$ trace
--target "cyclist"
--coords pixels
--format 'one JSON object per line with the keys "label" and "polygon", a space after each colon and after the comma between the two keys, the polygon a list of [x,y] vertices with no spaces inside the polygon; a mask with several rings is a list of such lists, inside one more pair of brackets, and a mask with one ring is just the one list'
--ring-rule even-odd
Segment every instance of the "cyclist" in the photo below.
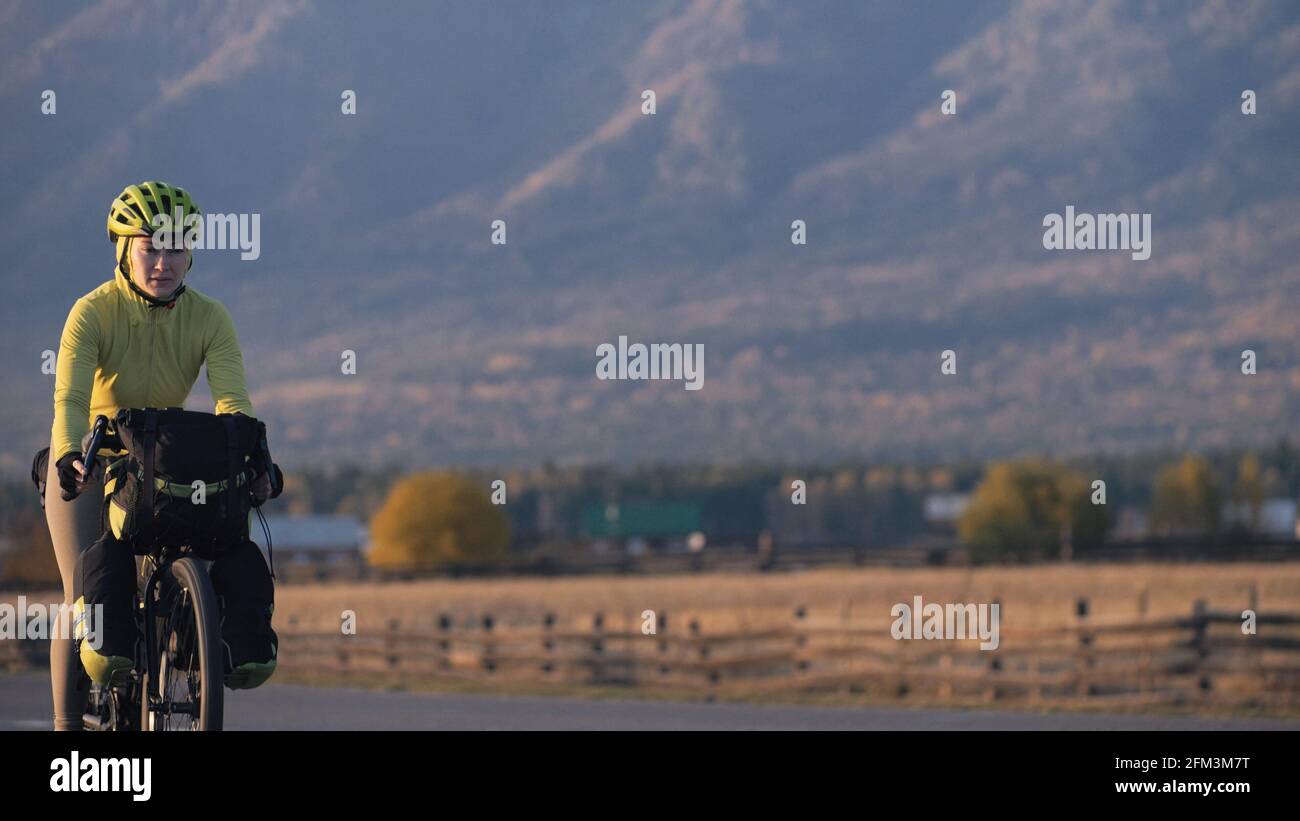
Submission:
{"label": "cyclist", "polygon": [[[100,537],[100,506],[103,502],[103,477],[95,458],[87,468],[79,459],[82,439],[97,414],[113,417],[120,408],[182,406],[205,364],[216,413],[254,415],[246,387],[241,352],[232,320],[224,305],[183,282],[193,262],[189,247],[155,248],[151,237],[156,228],[169,229],[178,208],[182,218],[201,213],[186,190],[155,180],[127,186],[112,203],[107,222],[108,237],[116,246],[115,276],[75,302],[65,322],[58,355],[45,510],[67,605],[77,605],[81,593],[77,558]],[[227,603],[222,628],[228,673],[225,684],[233,688],[258,687],[275,669],[276,638],[270,627],[273,587],[265,561],[255,543],[247,540],[216,559],[211,568],[212,585]],[[134,614],[110,611],[105,607],[99,650],[82,641],[80,666],[71,639],[54,637],[50,646],[55,729],[81,729],[87,695],[79,666],[95,681],[105,684],[115,671],[134,666]],[[256,505],[271,496],[271,477],[263,472],[251,486]],[[60,489],[79,494],[69,502],[61,499]]]}

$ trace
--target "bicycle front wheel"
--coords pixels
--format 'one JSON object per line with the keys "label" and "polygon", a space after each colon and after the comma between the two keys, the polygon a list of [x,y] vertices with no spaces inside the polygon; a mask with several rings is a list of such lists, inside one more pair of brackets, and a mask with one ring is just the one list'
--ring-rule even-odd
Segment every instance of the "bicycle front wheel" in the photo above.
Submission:
{"label": "bicycle front wheel", "polygon": [[167,568],[153,602],[157,666],[146,673],[141,701],[142,730],[221,730],[223,721],[224,667],[217,598],[204,564],[191,556],[173,561]]}

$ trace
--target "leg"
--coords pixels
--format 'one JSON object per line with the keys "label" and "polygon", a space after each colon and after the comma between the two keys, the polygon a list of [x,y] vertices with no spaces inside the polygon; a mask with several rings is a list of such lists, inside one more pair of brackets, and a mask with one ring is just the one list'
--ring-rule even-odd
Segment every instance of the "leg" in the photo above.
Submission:
{"label": "leg", "polygon": [[[64,591],[64,604],[71,606],[80,594],[77,567],[81,552],[90,546],[99,535],[99,505],[103,497],[102,481],[96,480],[77,498],[69,502],[62,501],[56,467],[52,458],[48,467],[45,503],[45,511]],[[50,664],[53,700],[54,728],[58,730],[80,730],[89,690],[72,639],[60,637],[68,634],[62,624],[58,624],[51,639]]]}

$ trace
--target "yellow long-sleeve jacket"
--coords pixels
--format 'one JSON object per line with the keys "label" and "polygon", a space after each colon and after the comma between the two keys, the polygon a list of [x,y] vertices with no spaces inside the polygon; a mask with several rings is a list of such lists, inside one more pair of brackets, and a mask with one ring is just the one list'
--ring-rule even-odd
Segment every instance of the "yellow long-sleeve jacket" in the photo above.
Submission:
{"label": "yellow long-sleeve jacket", "polygon": [[241,352],[231,316],[221,303],[188,285],[171,306],[153,306],[131,290],[123,274],[117,273],[114,278],[77,300],[69,314],[62,333],[56,367],[50,458],[54,462],[69,452],[80,450],[82,439],[99,413],[112,418],[120,408],[183,406],[198,377],[200,367],[206,363],[208,381],[215,404],[214,414],[240,412],[254,416],[246,385]]}

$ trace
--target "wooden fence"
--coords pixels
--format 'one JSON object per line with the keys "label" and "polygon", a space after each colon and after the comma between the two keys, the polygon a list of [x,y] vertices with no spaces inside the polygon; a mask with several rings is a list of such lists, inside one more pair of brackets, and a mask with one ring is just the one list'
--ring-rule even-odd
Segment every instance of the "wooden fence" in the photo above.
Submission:
{"label": "wooden fence", "polygon": [[[489,613],[468,623],[444,615],[431,625],[410,625],[397,621],[353,635],[305,629],[292,620],[278,624],[281,670],[377,681],[458,680],[523,684],[545,682],[651,688],[717,696],[839,691],[889,699],[957,704],[1001,702],[1057,706],[1228,705],[1282,711],[1300,708],[1300,614],[1256,612],[1254,634],[1243,632],[1242,612],[1215,612],[1199,601],[1182,617],[1106,621],[1094,619],[1087,600],[1079,599],[1073,624],[1042,628],[1001,627],[997,650],[979,650],[979,640],[895,640],[888,621],[871,623],[813,617],[801,606],[784,623],[760,628],[712,630],[699,618],[656,615],[653,632],[643,632],[640,621],[614,627],[601,612],[575,626],[545,614],[533,624],[504,626]],[[48,642],[0,640],[0,670],[30,669],[48,664]]]}
{"label": "wooden fence", "polygon": [[805,608],[796,609],[786,624],[760,629],[711,631],[697,618],[680,624],[659,613],[653,634],[624,627],[613,629],[599,613],[580,628],[562,625],[549,614],[531,626],[502,627],[490,614],[463,625],[444,615],[434,626],[413,627],[394,620],[383,629],[351,635],[280,627],[282,669],[377,679],[554,682],[676,689],[697,694],[730,695],[829,690],[940,703],[1018,702],[1058,706],[1171,704],[1255,706],[1269,711],[1300,708],[1300,614],[1257,614],[1254,634],[1243,633],[1241,612],[1212,612],[1199,601],[1185,617],[1104,622],[1091,619],[1087,600],[1078,600],[1075,623],[1051,628],[1002,628],[997,650],[979,650],[979,640],[895,640],[887,622],[868,624],[810,618]]}

